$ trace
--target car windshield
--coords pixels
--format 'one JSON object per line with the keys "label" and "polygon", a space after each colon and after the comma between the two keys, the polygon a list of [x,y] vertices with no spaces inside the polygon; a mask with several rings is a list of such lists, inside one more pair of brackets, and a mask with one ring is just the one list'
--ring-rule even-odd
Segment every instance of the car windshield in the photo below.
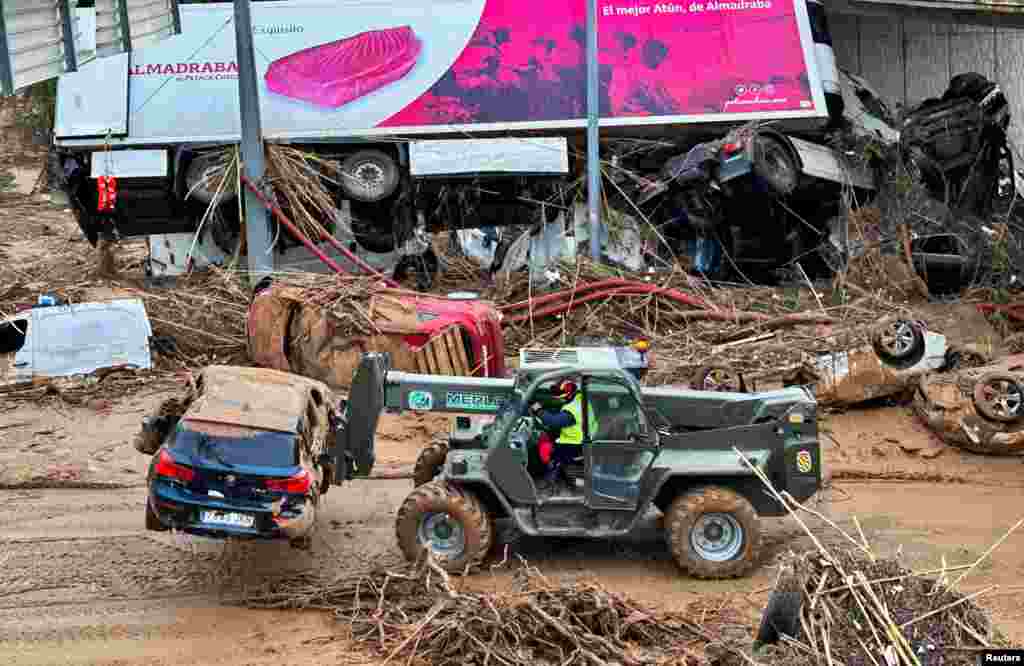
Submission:
{"label": "car windshield", "polygon": [[186,460],[194,460],[195,464],[210,463],[219,464],[227,467],[242,466],[288,467],[298,464],[297,436],[293,433],[285,433],[203,422],[190,422],[184,421],[176,433],[172,449]]}

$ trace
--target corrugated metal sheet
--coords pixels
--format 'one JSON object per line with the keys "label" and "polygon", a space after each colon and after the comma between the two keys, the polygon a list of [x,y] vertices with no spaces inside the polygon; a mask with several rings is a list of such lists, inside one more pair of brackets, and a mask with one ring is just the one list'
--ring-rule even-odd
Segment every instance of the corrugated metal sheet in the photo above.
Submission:
{"label": "corrugated metal sheet", "polygon": [[177,0],[95,0],[97,32],[96,41],[97,56],[104,56],[144,47],[179,32],[180,28]]}
{"label": "corrugated metal sheet", "polygon": [[880,12],[876,2],[871,12],[855,13],[844,8],[842,14],[833,10],[829,17],[837,63],[842,68],[864,77],[893,104],[911,106],[943,92],[952,76],[967,72],[977,72],[993,79],[1002,87],[1010,103],[1013,116],[1009,131],[1011,142],[1024,149],[1024,78],[1018,74],[1024,70],[1024,27],[1006,26],[1006,21],[990,13],[969,15],[937,10],[919,11],[909,15],[894,11],[888,16]]}
{"label": "corrugated metal sheet", "polygon": [[942,94],[950,78],[950,22],[940,16],[934,19],[924,18],[908,18],[903,21],[904,28],[906,56],[905,71],[906,85],[904,95],[906,101],[912,104],[914,100],[920,100]]}
{"label": "corrugated metal sheet", "polygon": [[905,88],[905,74],[903,54],[903,27],[901,21],[893,21],[883,17],[861,17],[860,44],[859,48],[862,67],[877,74],[869,79],[877,91],[886,97],[897,98],[903,95]]}
{"label": "corrugated metal sheet", "polygon": [[53,78],[67,71],[69,60],[74,63],[76,58],[68,58],[65,52],[65,26],[70,27],[75,44],[81,44],[82,40],[77,34],[79,22],[65,0],[0,0],[0,92],[8,95],[23,87]]}
{"label": "corrugated metal sheet", "polygon": [[961,11],[1007,13],[1024,13],[1024,0],[855,0],[866,5],[907,7]]}

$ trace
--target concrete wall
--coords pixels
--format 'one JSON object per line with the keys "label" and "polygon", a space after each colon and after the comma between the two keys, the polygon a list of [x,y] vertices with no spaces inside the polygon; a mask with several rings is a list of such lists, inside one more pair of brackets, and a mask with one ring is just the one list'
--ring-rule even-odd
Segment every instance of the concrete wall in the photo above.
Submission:
{"label": "concrete wall", "polygon": [[890,102],[912,106],[928,97],[941,95],[953,75],[975,71],[997,82],[1003,89],[1011,105],[1010,138],[1019,151],[1024,145],[1024,25],[1014,17],[979,14],[957,14],[935,10],[917,9],[915,13],[889,12],[856,13],[829,5],[829,20],[838,66],[865,77]]}

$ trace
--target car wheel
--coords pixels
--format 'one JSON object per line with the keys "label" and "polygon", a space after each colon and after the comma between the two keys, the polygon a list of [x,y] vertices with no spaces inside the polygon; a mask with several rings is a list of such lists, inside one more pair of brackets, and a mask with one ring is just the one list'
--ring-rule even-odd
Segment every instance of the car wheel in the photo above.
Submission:
{"label": "car wheel", "polygon": [[923,334],[918,326],[909,320],[901,319],[884,320],[876,328],[872,337],[872,342],[876,352],[882,360],[892,363],[902,363],[923,352],[925,343]]}
{"label": "car wheel", "polygon": [[399,167],[393,158],[380,150],[361,150],[346,157],[341,164],[341,187],[346,196],[356,200],[370,203],[382,200],[394,193],[398,186],[400,178]]}
{"label": "car wheel", "polygon": [[992,372],[981,377],[975,386],[973,398],[976,409],[985,417],[994,421],[1006,423],[1018,420],[1024,410],[1024,393],[1016,377],[1008,373]]}
{"label": "car wheel", "polygon": [[798,183],[799,175],[796,161],[786,146],[775,137],[758,135],[754,141],[754,149],[753,170],[755,174],[766,182],[776,192],[783,195],[787,195],[794,191]]}
{"label": "car wheel", "polygon": [[413,490],[398,511],[396,523],[396,533],[400,548],[408,561],[416,562],[422,557],[424,550],[428,550],[437,564],[450,573],[459,573],[480,564],[491,550],[494,537],[492,516],[474,494],[454,484],[432,481]]}
{"label": "car wheel", "polygon": [[149,499],[147,497],[145,511],[145,525],[147,530],[152,531],[168,531],[169,528],[166,527],[152,509]]}
{"label": "car wheel", "polygon": [[799,639],[801,629],[800,616],[803,600],[803,595],[798,579],[790,573],[786,573],[781,577],[769,597],[768,602],[762,615],[761,622],[755,640],[755,645],[765,645],[776,644],[782,635],[795,639]]}
{"label": "car wheel", "polygon": [[413,474],[414,487],[419,487],[432,481],[440,472],[444,464],[448,451],[448,444],[444,442],[434,442],[421,451],[416,461]]}
{"label": "car wheel", "polygon": [[731,489],[718,486],[709,486],[690,491],[677,497],[669,508],[666,518],[668,545],[678,565],[689,574],[702,579],[722,579],[739,577],[747,574],[758,559],[762,538],[761,527],[756,513],[748,500]]}

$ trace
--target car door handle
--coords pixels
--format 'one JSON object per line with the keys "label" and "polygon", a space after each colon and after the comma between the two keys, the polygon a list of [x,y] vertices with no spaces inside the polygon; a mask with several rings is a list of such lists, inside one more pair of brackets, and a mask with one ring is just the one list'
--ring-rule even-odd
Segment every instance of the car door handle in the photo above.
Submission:
{"label": "car door handle", "polygon": [[25,367],[29,365],[29,363],[27,362],[20,362],[22,363],[17,363],[13,364],[13,367],[18,368]]}

